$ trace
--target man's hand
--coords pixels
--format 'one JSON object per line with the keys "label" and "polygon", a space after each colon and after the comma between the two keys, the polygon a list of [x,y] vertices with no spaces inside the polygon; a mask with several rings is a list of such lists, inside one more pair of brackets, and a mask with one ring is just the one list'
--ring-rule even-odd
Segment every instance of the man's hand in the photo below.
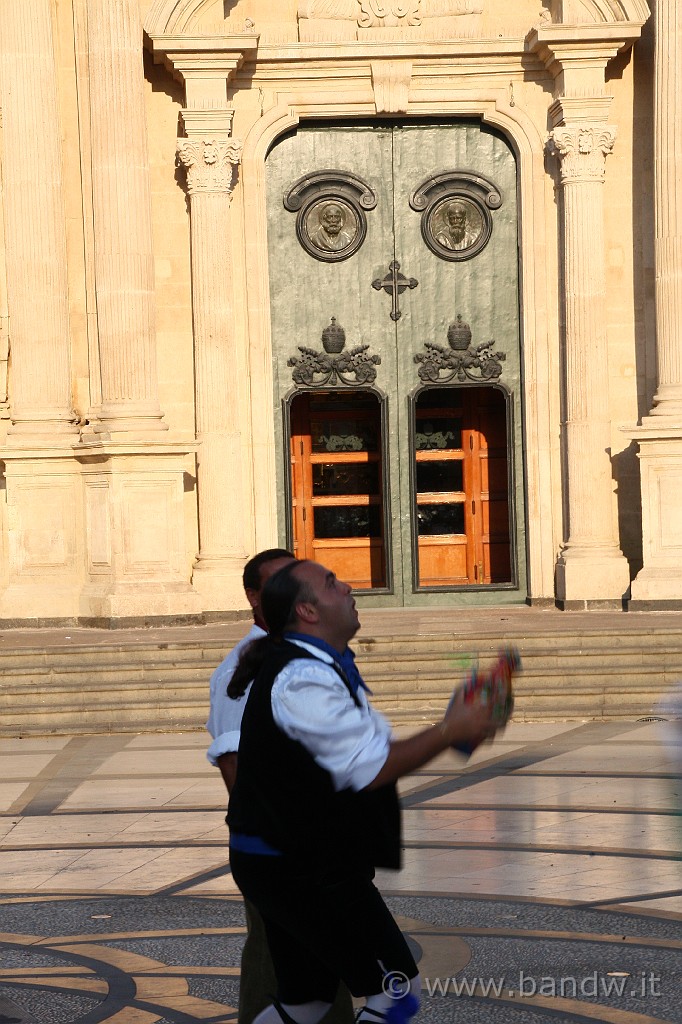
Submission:
{"label": "man's hand", "polygon": [[440,727],[450,746],[465,746],[471,750],[494,736],[499,726],[493,721],[493,706],[491,701],[484,704],[479,700],[464,701],[464,690],[460,688],[447,710]]}

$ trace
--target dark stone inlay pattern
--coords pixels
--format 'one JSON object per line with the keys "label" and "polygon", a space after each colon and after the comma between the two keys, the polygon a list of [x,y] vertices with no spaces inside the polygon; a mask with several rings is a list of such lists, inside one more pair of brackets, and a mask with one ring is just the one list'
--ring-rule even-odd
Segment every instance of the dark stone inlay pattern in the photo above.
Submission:
{"label": "dark stone inlay pattern", "polygon": [[161,934],[153,938],[112,939],[107,942],[108,946],[122,948],[129,952],[161,961],[170,966],[185,966],[189,967],[214,966],[239,968],[244,940],[244,935],[223,935],[165,936]]}
{"label": "dark stone inlay pattern", "polygon": [[[476,937],[466,939],[472,951],[472,961],[457,978],[500,980],[504,976],[505,985],[503,995],[509,995],[511,990],[518,992],[522,983],[527,992],[536,984],[539,988],[545,979],[547,996],[561,991],[561,978],[571,979],[565,990],[566,997],[637,1014],[644,1014],[670,1021],[675,1020],[682,1004],[682,978],[679,971],[680,951],[633,947],[629,945],[588,943],[584,941],[540,940],[525,941],[521,951],[518,947],[518,939]],[[608,974],[615,971],[628,973],[629,977],[622,979]],[[513,968],[516,960],[522,960],[522,967]],[[573,996],[573,981],[579,994]]]}
{"label": "dark stone inlay pattern", "polygon": [[416,919],[435,926],[458,929],[480,928],[589,933],[603,935],[631,936],[644,939],[651,938],[682,942],[682,920],[625,913],[617,913],[590,908],[563,907],[539,902],[519,902],[504,899],[484,900],[456,897],[387,896],[386,901],[393,914]]}
{"label": "dark stone inlay pattern", "polygon": [[101,1004],[101,998],[94,999],[86,995],[69,993],[55,989],[26,988],[22,986],[8,984],[3,986],[3,996],[18,1006],[25,1014],[26,1024],[62,1024],[77,1024],[88,1014],[96,1010]]}
{"label": "dark stone inlay pattern", "polygon": [[[241,898],[207,899],[158,897],[123,897],[114,896],[95,899],[61,900],[0,904],[0,930],[25,934],[94,935],[96,941],[112,932],[158,931],[162,933],[177,929],[245,927],[245,918]],[[107,920],[99,919],[98,915],[111,915]]]}
{"label": "dark stone inlay pattern", "polygon": [[[432,926],[461,932],[473,955],[467,967],[456,974],[457,979],[510,978],[510,988],[518,988],[519,971],[539,982],[547,978],[604,976],[614,970],[631,971],[631,987],[641,985],[642,972],[660,976],[661,997],[629,996],[607,999],[583,995],[579,1001],[606,1007],[609,1014],[628,1011],[661,1020],[680,1021],[682,982],[679,969],[680,950],[654,947],[648,939],[682,941],[682,920],[510,900],[482,900],[445,897],[391,896],[387,900],[393,913],[419,922],[408,939],[419,957],[419,944]],[[123,948],[173,966],[186,966],[190,995],[236,1008],[238,1001],[238,977],[222,975],[201,976],[202,967],[238,967],[243,935],[170,935],[174,929],[244,927],[241,900],[151,896],[11,903],[0,907],[1,928],[33,934],[92,935],[94,942],[117,949]],[[17,967],[35,972],[36,987],[7,986],[6,995],[40,1024],[95,1024],[127,1004],[151,1009],[152,1001],[138,1000],[103,958],[100,963],[91,956],[63,955],[47,947],[0,947],[0,971]],[[420,1024],[545,1024],[550,1019],[585,1020],[576,1001],[569,1012],[565,1004],[537,1007],[516,1003],[503,992],[504,1003],[488,998],[435,994],[424,992]],[[68,992],[69,978],[64,978],[65,991],[40,988],[40,968],[62,965],[77,968],[81,962],[110,984],[109,997]],[[195,1017],[166,1010],[166,1024],[189,1024]],[[107,933],[157,931],[156,937],[107,938]],[[467,930],[525,931],[527,935],[467,934]],[[604,942],[569,937],[578,932],[604,936]],[[562,931],[563,936],[532,935],[532,931]],[[624,935],[641,940],[634,945],[621,942]],[[597,1007],[596,1021],[604,1020]],[[109,919],[91,917],[110,913]]]}

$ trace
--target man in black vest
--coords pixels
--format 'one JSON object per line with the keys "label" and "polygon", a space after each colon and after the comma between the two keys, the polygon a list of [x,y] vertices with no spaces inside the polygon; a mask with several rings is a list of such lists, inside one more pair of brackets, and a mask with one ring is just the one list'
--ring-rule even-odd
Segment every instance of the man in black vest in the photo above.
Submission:
{"label": "man in black vest", "polygon": [[[267,635],[267,628],[262,616],[260,600],[263,587],[268,578],[285,565],[294,560],[294,556],[286,549],[275,548],[259,552],[246,563],[243,574],[244,591],[253,612],[254,624],[211,675],[210,684],[210,712],[206,726],[213,740],[207,752],[209,761],[219,768],[229,795],[236,779],[238,749],[242,717],[248,694],[248,687],[239,696],[229,697],[228,688],[242,651],[252,642]],[[247,931],[241,959],[238,1024],[251,1024],[260,1011],[269,1004],[276,987],[276,983],[263,923],[256,909],[246,899],[245,908]],[[323,1024],[352,1024],[354,1018],[352,1002],[348,990],[341,986],[334,1004]]]}
{"label": "man in black vest", "polygon": [[404,938],[373,883],[374,867],[400,867],[400,814],[395,782],[454,744],[475,746],[495,733],[490,707],[456,701],[439,724],[403,740],[394,740],[388,722],[370,706],[348,643],[360,627],[351,587],[337,579],[334,573],[312,561],[291,562],[272,576],[263,589],[260,605],[270,634],[253,644],[242,658],[232,681],[254,680],[242,723],[238,773],[228,812],[232,874],[241,890],[261,911],[278,982],[277,999],[256,1018],[256,1024],[318,1024],[333,1001],[341,979],[355,996],[366,998],[357,1020],[379,1023],[393,1007],[406,1019],[416,1011],[420,982],[417,967]]}

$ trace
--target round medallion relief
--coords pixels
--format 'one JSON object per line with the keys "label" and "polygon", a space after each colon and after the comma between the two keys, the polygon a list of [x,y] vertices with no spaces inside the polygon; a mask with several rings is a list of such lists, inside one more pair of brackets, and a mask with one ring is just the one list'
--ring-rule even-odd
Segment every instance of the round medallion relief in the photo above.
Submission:
{"label": "round medallion relief", "polygon": [[469,259],[478,254],[485,246],[490,238],[492,223],[488,210],[470,197],[451,195],[436,203],[428,213],[423,224],[423,235],[428,246],[436,255],[448,260],[462,260]]}
{"label": "round medallion relief", "polygon": [[345,259],[355,253],[362,243],[365,231],[356,211],[347,201],[337,198],[324,198],[310,204],[303,212],[300,234],[300,240],[309,253],[319,259],[329,261]]}

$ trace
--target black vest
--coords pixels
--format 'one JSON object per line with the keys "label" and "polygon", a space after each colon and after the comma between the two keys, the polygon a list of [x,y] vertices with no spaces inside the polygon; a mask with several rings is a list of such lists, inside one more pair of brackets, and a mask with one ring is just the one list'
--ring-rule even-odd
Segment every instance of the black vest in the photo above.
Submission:
{"label": "black vest", "polygon": [[[295,644],[270,642],[271,649],[250,690],[242,721],[236,781],[230,798],[227,821],[232,833],[260,837],[282,853],[303,863],[371,867],[379,866],[397,869],[401,864],[401,826],[399,802],[394,784],[357,792],[350,789],[335,791],[331,775],[315,762],[314,758],[300,742],[289,738],[276,724],[272,715],[271,692],[276,677],[291,660],[315,657]],[[336,670],[348,689],[350,697],[359,707],[359,701],[341,670],[335,665]]]}

